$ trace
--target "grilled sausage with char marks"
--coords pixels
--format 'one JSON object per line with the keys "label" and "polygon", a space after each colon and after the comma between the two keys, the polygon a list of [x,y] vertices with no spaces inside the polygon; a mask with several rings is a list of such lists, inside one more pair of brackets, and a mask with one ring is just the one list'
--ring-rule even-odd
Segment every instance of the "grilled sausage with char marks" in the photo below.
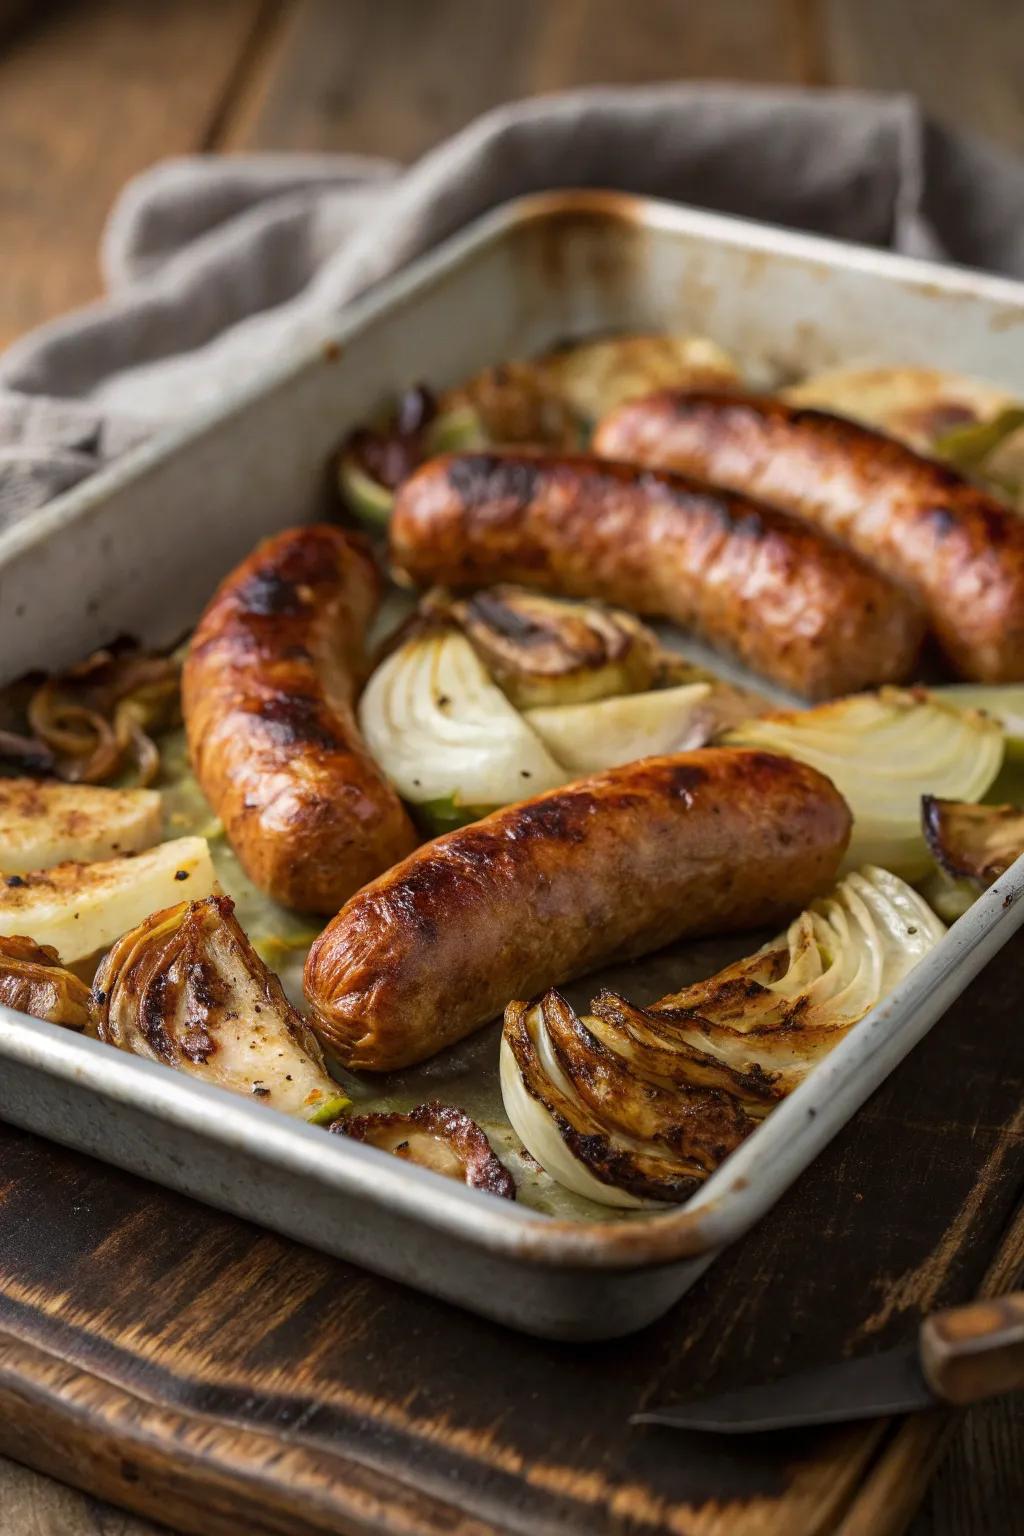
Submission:
{"label": "grilled sausage with char marks", "polygon": [[982,682],[1024,682],[1024,518],[953,470],[870,428],[826,412],[797,408],[776,399],[725,394],[665,391],[621,406],[602,421],[594,440],[598,453],[689,473],[772,503],[837,537],[918,599],[946,658],[960,676]]}
{"label": "grilled sausage with char marks", "polygon": [[363,636],[380,600],[381,579],[364,540],[331,526],[316,525],[290,530],[264,541],[221,585],[196,628],[183,674],[183,706],[190,751],[197,778],[248,875],[260,889],[289,908],[333,914],[350,894],[413,849],[418,839],[398,797],[377,768],[361,740],[352,709],[364,671]]}
{"label": "grilled sausage with char marks", "polygon": [[786,920],[833,882],[848,840],[851,820],[845,801],[827,778],[796,760],[734,747],[658,757],[610,770],[511,807],[434,840],[355,895],[314,943],[306,963],[304,985],[316,1033],[351,1067],[385,1071],[419,1062],[499,1014],[510,999],[528,997],[609,962],[638,956],[685,936],[741,931]]}
{"label": "grilled sausage with char marks", "polygon": [[397,496],[390,530],[392,560],[417,582],[472,588],[508,580],[575,597],[602,599],[648,616],[667,618],[736,656],[759,673],[808,698],[823,698],[909,677],[920,646],[924,624],[914,601],[832,540],[783,513],[681,477],[588,457],[506,453],[449,455],[429,462],[404,483]]}

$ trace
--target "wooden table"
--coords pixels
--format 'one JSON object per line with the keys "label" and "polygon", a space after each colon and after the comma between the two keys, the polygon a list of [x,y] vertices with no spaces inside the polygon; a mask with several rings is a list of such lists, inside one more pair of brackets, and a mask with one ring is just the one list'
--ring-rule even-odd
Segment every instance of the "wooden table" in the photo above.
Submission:
{"label": "wooden table", "polygon": [[[498,101],[581,83],[721,78],[910,90],[948,120],[1024,150],[1024,29],[1014,0],[653,0],[348,0],[111,0],[58,4],[0,0],[0,226],[3,244],[0,346],[39,322],[98,294],[97,243],[106,211],[122,182],[160,157],[204,150],[343,149],[409,158]],[[757,1298],[773,1265],[795,1275],[801,1268],[801,1224],[814,1209],[828,1212],[827,1189],[861,1178],[855,1155],[875,1117],[938,1195],[918,1233],[919,1253],[890,1230],[883,1243],[889,1291],[847,1300],[833,1342],[856,1345],[851,1316],[900,1332],[917,1306],[964,1294],[994,1262],[1003,1284],[1022,1256],[1024,1214],[1012,1214],[1024,1188],[1023,1131],[989,1058],[987,1091],[956,1119],[944,1158],[940,1114],[950,1112],[948,1089],[933,1101],[905,1066],[895,1098],[885,1089],[785,1208],[796,1224],[758,1233],[707,1278],[692,1304],[721,1320],[715,1277],[723,1268],[725,1295],[739,1305],[749,1278]],[[913,1536],[1009,1536],[1024,1501],[1024,1410],[1007,1403],[971,1411],[961,1423],[912,1529]],[[142,1536],[156,1528],[17,1465],[0,1460],[0,1533],[18,1536]],[[989,976],[960,1008],[948,1052],[932,1050],[933,1071],[960,1070],[963,1029],[985,1029]],[[42,1199],[67,1165],[65,1155],[17,1136],[1,1145],[28,1159]],[[913,1508],[917,1476],[939,1441],[915,1457],[912,1431],[892,1488],[875,1478],[873,1496],[891,1507],[903,1490]],[[376,1305],[402,1307],[393,1287],[366,1279],[358,1288],[370,1316]],[[1024,1050],[1007,1045],[1004,1076],[1019,1097]],[[452,1314],[410,1297],[409,1315],[434,1312],[450,1331]],[[830,1231],[824,1253],[852,1254],[852,1226],[837,1249]],[[1005,999],[1023,951],[999,971]],[[814,1289],[803,1279],[794,1304],[813,1310]],[[96,1169],[93,1188],[111,1190],[118,1176]],[[968,1170],[982,1175],[983,1200],[969,1194]],[[708,1363],[707,1338],[694,1357]],[[295,1265],[315,1262],[295,1249]],[[223,1219],[196,1215],[200,1227]],[[964,1080],[967,1099],[979,1084]]]}

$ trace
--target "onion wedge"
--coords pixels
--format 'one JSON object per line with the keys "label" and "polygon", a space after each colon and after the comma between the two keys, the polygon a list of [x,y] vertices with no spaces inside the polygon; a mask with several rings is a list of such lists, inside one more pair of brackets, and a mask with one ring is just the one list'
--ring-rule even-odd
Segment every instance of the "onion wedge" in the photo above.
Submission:
{"label": "onion wedge", "polygon": [[374,758],[400,794],[412,807],[451,800],[454,805],[473,809],[472,820],[494,808],[558,786],[568,777],[529,725],[490,678],[469,641],[456,630],[436,630],[410,639],[389,655],[372,675],[359,703],[359,726]]}
{"label": "onion wedge", "polygon": [[869,867],[851,874],[795,920],[780,939],[711,977],[642,1010],[607,990],[593,1000],[590,1013],[579,1017],[556,991],[531,1004],[513,1001],[506,1011],[500,1058],[502,1093],[510,1122],[529,1152],[557,1182],[602,1204],[627,1207],[684,1200],[843,1035],[891,991],[946,930],[913,889],[885,870]]}
{"label": "onion wedge", "polygon": [[855,819],[844,870],[870,862],[909,880],[924,878],[931,865],[920,822],[921,792],[964,801],[980,800],[999,773],[1004,753],[1004,735],[998,723],[981,712],[955,708],[927,691],[888,688],[841,699],[809,710],[777,713],[746,723],[725,735],[724,744],[754,747],[798,758],[826,774],[846,798]]}

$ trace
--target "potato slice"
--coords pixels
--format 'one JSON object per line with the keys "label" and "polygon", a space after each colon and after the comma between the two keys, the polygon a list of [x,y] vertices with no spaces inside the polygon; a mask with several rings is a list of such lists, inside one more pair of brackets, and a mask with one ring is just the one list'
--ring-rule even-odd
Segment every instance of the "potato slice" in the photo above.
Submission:
{"label": "potato slice", "polygon": [[197,901],[214,891],[214,873],[207,842],[202,837],[186,837],[164,843],[139,854],[92,863],[64,862],[43,871],[9,875],[0,883],[0,935],[27,935],[37,944],[55,947],[66,964],[73,964],[105,948],[151,913],[187,897]]}
{"label": "potato slice", "polygon": [[154,845],[160,839],[162,814],[160,794],[147,789],[120,789],[23,778],[0,779],[0,874],[20,874],[68,861],[90,862],[141,851]]}

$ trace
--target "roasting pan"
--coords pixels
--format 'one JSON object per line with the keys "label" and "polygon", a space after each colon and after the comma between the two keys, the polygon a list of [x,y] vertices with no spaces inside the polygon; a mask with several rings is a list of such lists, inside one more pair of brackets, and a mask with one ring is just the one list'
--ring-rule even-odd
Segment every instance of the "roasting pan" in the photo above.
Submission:
{"label": "roasting pan", "polygon": [[[571,339],[618,329],[676,329],[707,334],[737,354],[755,379],[771,382],[842,362],[911,363],[970,372],[1024,396],[1024,285],[620,194],[578,192],[532,196],[501,207],[355,304],[337,322],[189,425],[169,430],[0,538],[0,682],[35,668],[66,665],[121,633],[167,644],[193,623],[218,578],[265,534],[331,510],[325,465],[345,432],[401,388],[422,380],[443,388],[483,366]],[[637,1329],[667,1310],[723,1248],[759,1219],[1013,933],[1024,917],[1024,858],[986,893],[891,996],[855,1028],[685,1206],[666,1212],[592,1222],[557,1219],[453,1184],[400,1160],[26,1016],[0,1008],[0,1117],[530,1333],[561,1338],[607,1338]]]}

